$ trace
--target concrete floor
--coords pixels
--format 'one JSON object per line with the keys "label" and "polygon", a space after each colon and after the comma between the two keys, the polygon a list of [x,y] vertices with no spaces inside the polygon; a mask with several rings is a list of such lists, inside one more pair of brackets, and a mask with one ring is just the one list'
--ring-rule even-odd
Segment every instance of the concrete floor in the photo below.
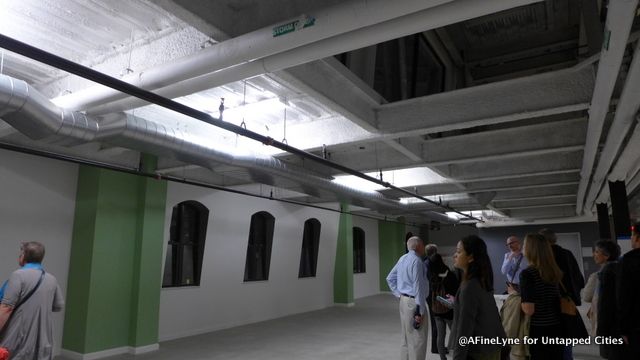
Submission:
{"label": "concrete floor", "polygon": [[[400,329],[396,299],[392,295],[385,294],[358,299],[355,307],[336,307],[210,333],[161,343],[158,351],[137,356],[127,355],[113,357],[109,359],[164,360],[186,359],[195,360],[232,359],[283,360],[372,359],[399,359]],[[576,347],[574,355],[575,360],[594,360],[599,359],[596,347]],[[426,360],[440,360],[438,355],[429,353]],[[57,360],[66,359],[58,356]]]}

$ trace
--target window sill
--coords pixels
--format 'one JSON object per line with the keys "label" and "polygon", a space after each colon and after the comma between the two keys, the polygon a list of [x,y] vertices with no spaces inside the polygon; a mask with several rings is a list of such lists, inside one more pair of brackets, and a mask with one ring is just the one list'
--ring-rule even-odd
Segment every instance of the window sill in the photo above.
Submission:
{"label": "window sill", "polygon": [[161,290],[171,290],[190,289],[197,289],[201,287],[200,285],[187,285],[183,286],[176,286],[166,287],[162,287]]}

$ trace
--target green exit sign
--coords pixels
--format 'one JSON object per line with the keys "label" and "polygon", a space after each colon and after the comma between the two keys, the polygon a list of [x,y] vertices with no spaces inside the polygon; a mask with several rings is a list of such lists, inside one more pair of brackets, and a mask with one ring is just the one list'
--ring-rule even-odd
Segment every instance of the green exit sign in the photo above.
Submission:
{"label": "green exit sign", "polygon": [[277,37],[305,28],[315,25],[315,18],[308,16],[306,16],[299,20],[292,21],[288,23],[274,27],[272,33],[273,37]]}

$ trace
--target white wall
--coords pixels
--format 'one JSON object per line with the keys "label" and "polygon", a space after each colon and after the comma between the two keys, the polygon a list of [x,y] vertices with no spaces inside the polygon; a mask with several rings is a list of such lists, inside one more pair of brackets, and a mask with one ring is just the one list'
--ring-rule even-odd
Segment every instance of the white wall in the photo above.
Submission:
{"label": "white wall", "polygon": [[366,258],[365,257],[366,272],[362,273],[354,274],[354,299],[356,299],[380,293],[379,276],[379,257],[378,234],[378,221],[373,219],[364,218],[353,215],[352,220],[353,227],[358,227],[364,230],[365,236]]}
{"label": "white wall", "polygon": [[[0,151],[0,282],[4,282],[14,270],[18,268],[17,261],[20,241],[39,241],[45,245],[46,255],[43,264],[46,270],[56,277],[62,290],[66,294],[67,282],[75,203],[77,177],[78,169],[77,165],[3,150]],[[64,312],[54,314],[54,325],[55,353],[59,355],[62,335]]]}
{"label": "white wall", "polygon": [[[186,200],[196,200],[208,207],[210,211],[204,255],[201,283],[199,287],[162,289],[160,301],[160,321],[159,332],[160,340],[172,339],[324,308],[333,305],[333,278],[339,214],[332,212],[239,195],[181,184],[168,183],[167,208],[165,219],[165,254],[169,235],[169,226],[172,209],[176,204]],[[245,262],[251,216],[258,211],[267,211],[275,217],[275,222],[269,280],[243,283]],[[317,218],[321,224],[317,274],[315,278],[298,278],[304,221],[312,217]]]}

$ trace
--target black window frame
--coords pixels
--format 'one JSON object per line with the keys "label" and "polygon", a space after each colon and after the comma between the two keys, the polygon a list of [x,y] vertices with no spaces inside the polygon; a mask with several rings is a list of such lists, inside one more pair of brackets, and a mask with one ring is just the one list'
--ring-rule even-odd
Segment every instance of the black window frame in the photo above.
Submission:
{"label": "black window frame", "polygon": [[244,282],[261,281],[266,281],[269,277],[270,264],[274,230],[275,224],[275,218],[269,213],[265,211],[261,211],[253,214],[251,218],[251,222],[246,255],[244,278]]}
{"label": "black window frame", "polygon": [[366,233],[362,228],[358,227],[353,227],[353,270],[354,274],[366,273]]}
{"label": "black window frame", "polygon": [[[201,282],[202,270],[208,223],[210,212],[206,206],[196,200],[188,200],[179,203],[173,207],[169,233],[169,237],[162,282],[162,288],[188,287],[199,286]],[[191,217],[186,213],[191,212]]]}
{"label": "black window frame", "polygon": [[300,260],[299,271],[298,277],[301,278],[316,277],[317,271],[317,264],[319,245],[319,241],[321,229],[321,224],[319,220],[315,218],[311,218],[306,220],[304,224],[303,237]]}

